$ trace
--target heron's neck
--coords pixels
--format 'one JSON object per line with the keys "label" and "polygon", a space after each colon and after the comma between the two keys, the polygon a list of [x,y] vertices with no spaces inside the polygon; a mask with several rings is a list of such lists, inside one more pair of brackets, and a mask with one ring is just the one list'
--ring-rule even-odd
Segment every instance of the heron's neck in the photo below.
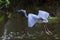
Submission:
{"label": "heron's neck", "polygon": [[28,17],[27,13],[24,13],[25,17],[28,18]]}

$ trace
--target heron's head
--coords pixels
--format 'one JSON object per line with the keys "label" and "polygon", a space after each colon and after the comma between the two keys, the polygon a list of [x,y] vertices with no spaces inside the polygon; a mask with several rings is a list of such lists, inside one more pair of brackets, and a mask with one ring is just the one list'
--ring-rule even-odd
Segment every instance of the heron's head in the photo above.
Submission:
{"label": "heron's head", "polygon": [[26,13],[26,10],[20,9],[21,10],[17,10],[17,12],[21,12]]}

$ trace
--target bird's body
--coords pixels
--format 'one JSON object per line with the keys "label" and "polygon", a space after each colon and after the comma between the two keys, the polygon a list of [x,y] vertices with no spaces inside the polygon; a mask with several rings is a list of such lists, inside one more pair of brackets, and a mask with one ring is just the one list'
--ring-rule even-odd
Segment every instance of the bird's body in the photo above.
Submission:
{"label": "bird's body", "polygon": [[34,25],[38,20],[38,16],[34,14],[29,14],[28,17],[28,27],[33,27]]}
{"label": "bird's body", "polygon": [[[40,10],[38,11],[38,15],[37,15],[30,13],[27,15],[26,10],[20,9],[22,10],[17,10],[17,12],[23,12],[26,18],[28,18],[28,27],[31,27],[29,28],[33,27],[38,20],[39,19],[41,18],[43,23],[48,23],[46,22],[48,22],[47,18],[50,16],[48,12]],[[52,34],[51,30],[50,32],[47,26],[46,25],[46,24],[44,26],[44,29],[46,33],[46,34],[50,35],[48,34]]]}
{"label": "bird's body", "polygon": [[38,15],[37,15],[30,13],[27,15],[26,10],[20,9],[22,10],[16,10],[19,12],[23,12],[26,18],[28,18],[28,27],[33,27],[36,22],[38,21],[38,19],[42,18],[43,19],[42,22],[46,22],[44,23],[48,22],[47,18],[49,17],[49,13],[45,11],[39,10]]}

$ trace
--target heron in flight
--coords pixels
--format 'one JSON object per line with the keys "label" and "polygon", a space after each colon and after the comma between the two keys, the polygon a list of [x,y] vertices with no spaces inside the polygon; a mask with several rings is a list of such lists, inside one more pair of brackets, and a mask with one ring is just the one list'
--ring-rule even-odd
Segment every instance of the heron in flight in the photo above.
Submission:
{"label": "heron in flight", "polygon": [[[17,12],[23,12],[26,18],[28,18],[28,27],[33,27],[36,23],[38,21],[38,19],[40,19],[41,17],[43,23],[47,23],[48,22],[49,13],[45,11],[40,10],[38,11],[38,15],[35,15],[35,14],[30,13],[27,15],[27,13],[26,10],[21,9],[21,10],[17,10]],[[47,27],[44,26],[45,30],[48,35],[50,32]],[[48,32],[46,30],[48,30]],[[48,32],[49,32],[49,33]]]}
{"label": "heron in flight", "polygon": [[37,15],[30,13],[27,15],[26,10],[20,9],[22,10],[16,10],[19,12],[23,12],[26,18],[28,18],[28,27],[33,27],[36,22],[38,21],[38,19],[42,18],[43,19],[42,22],[47,23],[48,22],[47,18],[49,17],[49,13],[44,11],[40,10],[39,11],[38,15]]}

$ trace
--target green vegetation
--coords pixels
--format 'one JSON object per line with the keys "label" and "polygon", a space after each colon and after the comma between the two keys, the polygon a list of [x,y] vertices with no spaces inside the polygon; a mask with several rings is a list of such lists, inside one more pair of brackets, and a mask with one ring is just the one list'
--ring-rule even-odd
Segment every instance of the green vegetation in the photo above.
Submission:
{"label": "green vegetation", "polygon": [[48,19],[49,23],[56,23],[57,21],[57,17],[49,17]]}
{"label": "green vegetation", "polygon": [[[49,23],[53,23],[57,22],[57,17],[49,17],[48,19]],[[3,19],[3,16],[0,16],[0,23]]]}
{"label": "green vegetation", "polygon": [[2,21],[4,17],[2,16],[0,16],[0,23]]}

